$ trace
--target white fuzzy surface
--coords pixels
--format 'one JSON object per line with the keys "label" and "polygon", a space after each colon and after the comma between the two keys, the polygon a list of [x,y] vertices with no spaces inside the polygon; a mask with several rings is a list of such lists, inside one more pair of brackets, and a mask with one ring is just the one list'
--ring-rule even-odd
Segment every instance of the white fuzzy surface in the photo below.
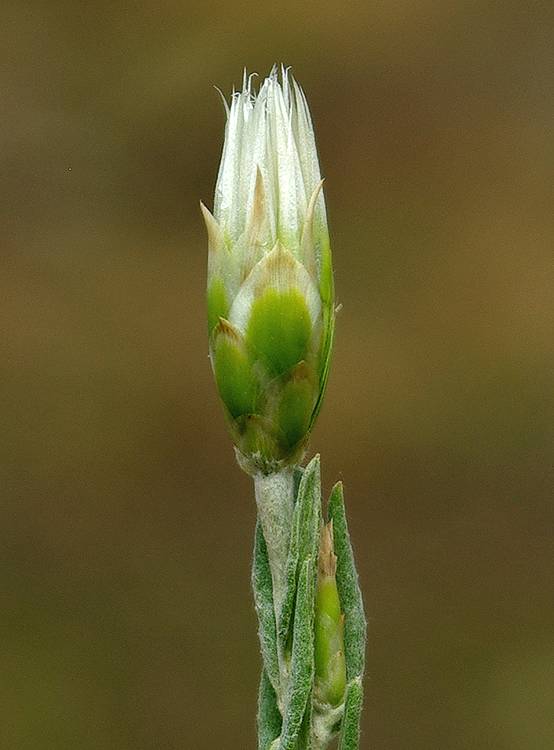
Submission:
{"label": "white fuzzy surface", "polygon": [[265,475],[259,474],[254,477],[255,491],[258,513],[266,544],[273,582],[273,595],[276,618],[278,622],[286,587],[286,570],[291,534],[294,505],[294,483],[292,470],[287,469],[280,472]]}

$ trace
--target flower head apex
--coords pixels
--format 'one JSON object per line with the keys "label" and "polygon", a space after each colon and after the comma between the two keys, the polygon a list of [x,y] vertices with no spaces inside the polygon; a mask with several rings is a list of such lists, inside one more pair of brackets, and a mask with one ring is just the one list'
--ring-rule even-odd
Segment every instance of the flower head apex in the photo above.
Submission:
{"label": "flower head apex", "polygon": [[[300,250],[302,233],[311,199],[321,180],[312,121],[304,93],[287,68],[274,66],[270,74],[255,91],[254,76],[244,72],[243,90],[232,94],[227,110],[227,120],[223,152],[215,192],[214,217],[230,241],[238,240],[263,204],[264,219],[263,236],[259,238],[269,251],[279,239],[295,256]],[[313,208],[313,221],[316,226],[326,225],[325,205],[322,192],[318,191]]]}

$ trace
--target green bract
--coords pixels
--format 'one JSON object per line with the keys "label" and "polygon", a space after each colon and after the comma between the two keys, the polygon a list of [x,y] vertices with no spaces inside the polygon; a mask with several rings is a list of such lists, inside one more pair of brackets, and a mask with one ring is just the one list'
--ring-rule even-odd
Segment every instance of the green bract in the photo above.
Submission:
{"label": "green bract", "polygon": [[213,214],[202,204],[209,245],[207,303],[211,362],[241,466],[253,474],[270,474],[300,460],[320,405],[327,378],[334,326],[334,300],[331,255],[322,185],[311,118],[303,91],[285,69],[279,78],[275,69],[255,94],[246,75],[242,91],[233,94],[227,113],[225,140],[216,188]]}

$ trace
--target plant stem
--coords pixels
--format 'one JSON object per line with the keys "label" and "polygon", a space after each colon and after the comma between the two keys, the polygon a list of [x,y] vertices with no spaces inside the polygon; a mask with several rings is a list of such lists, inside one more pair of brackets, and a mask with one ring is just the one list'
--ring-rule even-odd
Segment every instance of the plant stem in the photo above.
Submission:
{"label": "plant stem", "polygon": [[276,623],[278,624],[282,605],[286,589],[286,569],[291,535],[294,504],[294,488],[293,469],[287,469],[267,475],[258,474],[254,477],[255,491],[259,517],[266,543],[273,584],[273,595]]}

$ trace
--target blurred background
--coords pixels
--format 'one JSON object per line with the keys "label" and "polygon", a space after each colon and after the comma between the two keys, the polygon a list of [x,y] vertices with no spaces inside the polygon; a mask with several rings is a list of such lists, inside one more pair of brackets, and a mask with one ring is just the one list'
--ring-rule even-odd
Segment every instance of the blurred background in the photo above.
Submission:
{"label": "blurred background", "polygon": [[265,75],[275,61],[289,63],[308,94],[316,127],[332,233],[340,314],[329,390],[310,448],[322,452],[325,489],[342,477],[370,622],[362,750],[545,750],[554,747],[553,449],[554,445],[553,5],[549,2],[401,0],[343,3],[190,3],[172,0],[80,3],[4,1],[2,11],[1,241],[2,405],[0,536],[0,747],[9,750],[158,750],[254,748],[259,654],[248,576],[255,512],[250,480],[236,466],[208,364],[204,303],[206,243],[197,201],[211,204],[224,127],[224,110],[214,84],[227,93],[241,82],[243,66]]}

